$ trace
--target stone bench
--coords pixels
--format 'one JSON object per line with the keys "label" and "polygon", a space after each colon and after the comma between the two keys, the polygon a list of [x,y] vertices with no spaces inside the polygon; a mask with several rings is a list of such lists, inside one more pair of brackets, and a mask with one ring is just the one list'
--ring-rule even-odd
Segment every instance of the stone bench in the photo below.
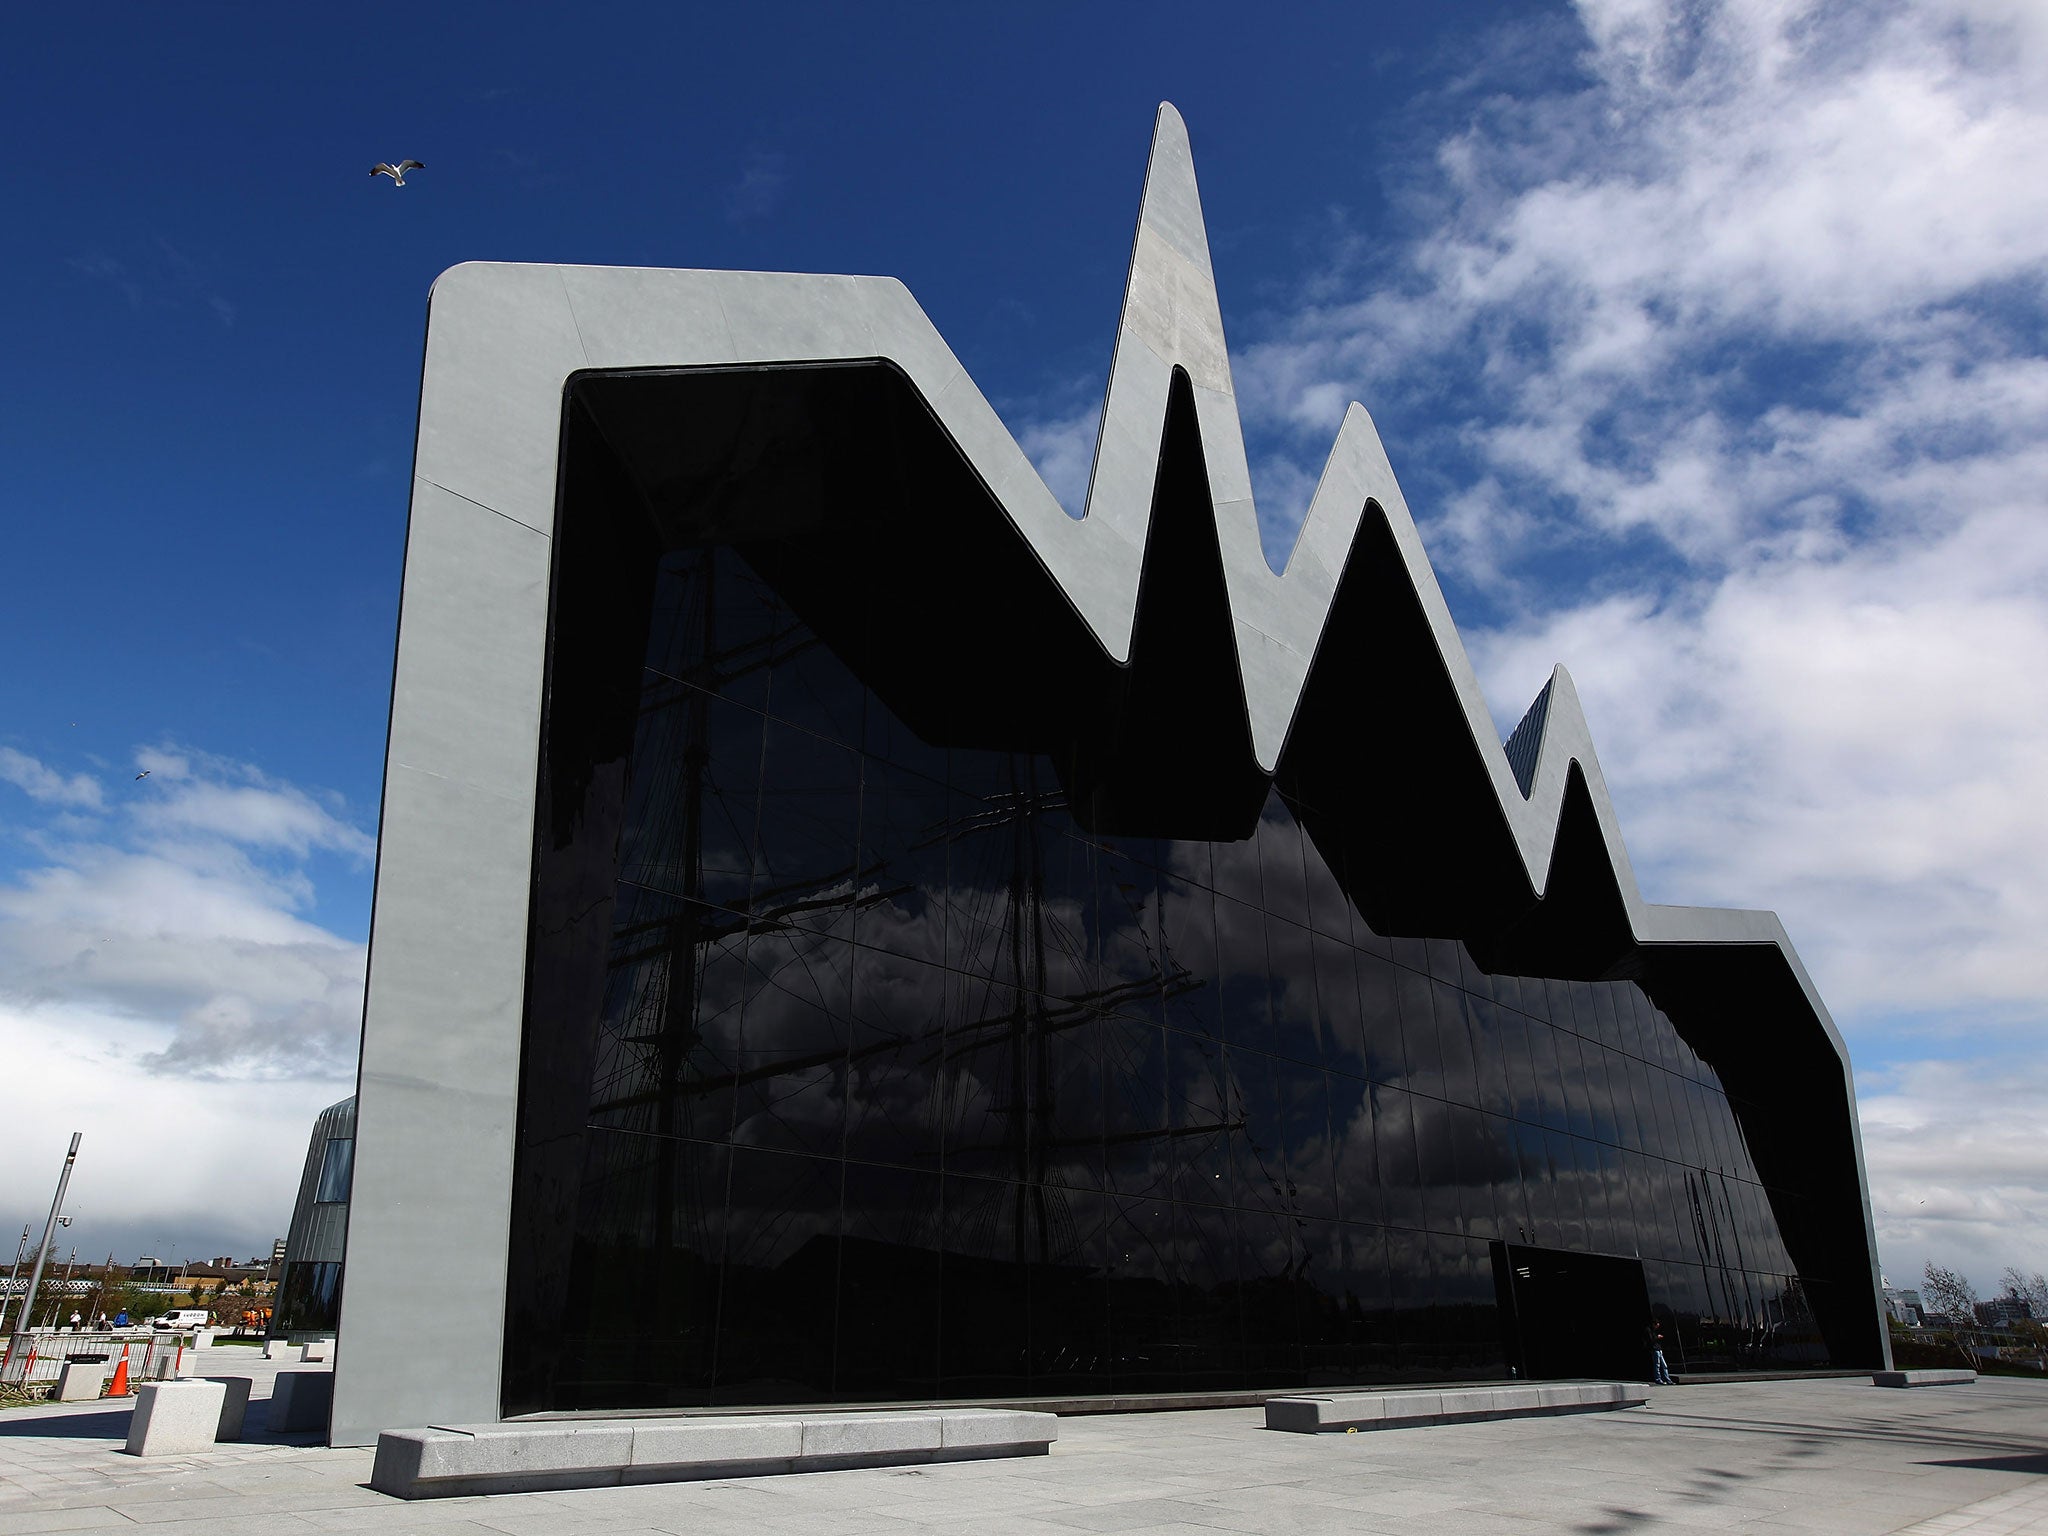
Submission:
{"label": "stone bench", "polygon": [[387,1431],[379,1435],[370,1487],[407,1499],[695,1480],[1046,1454],[1058,1431],[1055,1415],[1027,1411],[962,1409],[932,1411],[528,1421]]}
{"label": "stone bench", "polygon": [[1972,1369],[1922,1369],[1883,1371],[1872,1374],[1873,1384],[1881,1387],[1904,1388],[1969,1384],[1974,1381],[1977,1373]]}
{"label": "stone bench", "polygon": [[1647,1389],[1634,1383],[1591,1382],[1315,1395],[1298,1395],[1268,1399],[1266,1406],[1266,1428],[1301,1433],[1379,1430],[1403,1427],[1613,1410],[1639,1406],[1647,1401]]}

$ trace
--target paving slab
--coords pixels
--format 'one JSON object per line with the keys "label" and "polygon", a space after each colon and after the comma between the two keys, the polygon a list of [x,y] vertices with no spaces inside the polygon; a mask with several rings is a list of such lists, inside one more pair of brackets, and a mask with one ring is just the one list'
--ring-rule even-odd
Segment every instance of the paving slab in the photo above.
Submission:
{"label": "paving slab", "polygon": [[1966,1392],[1872,1391],[1869,1378],[1693,1385],[1655,1389],[1637,1411],[1419,1427],[1396,1434],[1272,1434],[1256,1408],[1066,1418],[1049,1457],[449,1499],[422,1506],[370,1491],[371,1451],[329,1449],[268,1427],[274,1364],[217,1349],[208,1361],[254,1380],[245,1441],[187,1455],[140,1460],[122,1455],[130,1405],[84,1403],[0,1412],[0,1535],[145,1525],[159,1536],[232,1536],[243,1530],[503,1536],[649,1532],[723,1536],[1076,1536],[1086,1531],[1262,1536],[1460,1536],[1464,1533],[1841,1532],[1845,1536],[2048,1536],[2048,1382],[1983,1377]]}

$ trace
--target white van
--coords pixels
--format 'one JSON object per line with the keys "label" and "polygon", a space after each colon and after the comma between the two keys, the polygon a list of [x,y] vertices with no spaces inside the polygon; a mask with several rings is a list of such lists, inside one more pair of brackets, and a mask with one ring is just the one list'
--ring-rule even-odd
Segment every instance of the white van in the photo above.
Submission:
{"label": "white van", "polygon": [[187,1308],[173,1310],[152,1320],[151,1325],[155,1330],[184,1330],[205,1326],[211,1314],[205,1309]]}

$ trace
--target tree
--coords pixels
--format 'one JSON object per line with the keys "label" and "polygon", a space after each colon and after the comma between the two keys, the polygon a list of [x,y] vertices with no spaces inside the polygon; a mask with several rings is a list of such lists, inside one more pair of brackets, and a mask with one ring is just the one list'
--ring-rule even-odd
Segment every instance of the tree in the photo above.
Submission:
{"label": "tree", "polygon": [[1977,1296],[1969,1282],[1957,1272],[1938,1266],[1930,1261],[1925,1265],[1922,1288],[1923,1302],[1929,1309],[1944,1314],[1960,1326],[1974,1323]]}
{"label": "tree", "polygon": [[2015,1267],[2007,1267],[2000,1277],[2006,1295],[2027,1302],[2035,1318],[2040,1321],[2048,1317],[2048,1278],[2038,1272],[2030,1277]]}

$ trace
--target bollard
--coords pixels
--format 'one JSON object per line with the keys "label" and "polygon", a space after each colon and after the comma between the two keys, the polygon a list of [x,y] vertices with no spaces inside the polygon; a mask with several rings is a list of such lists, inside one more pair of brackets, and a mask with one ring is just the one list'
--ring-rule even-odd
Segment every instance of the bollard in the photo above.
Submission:
{"label": "bollard", "polygon": [[146,1383],[139,1389],[125,1447],[127,1454],[142,1456],[181,1454],[211,1450],[221,1426],[226,1388],[219,1382],[191,1380]]}
{"label": "bollard", "polygon": [[224,1387],[224,1396],[215,1437],[218,1442],[232,1442],[241,1440],[253,1378],[245,1377],[223,1376],[206,1378]]}
{"label": "bollard", "polygon": [[62,1402],[97,1400],[106,1381],[107,1364],[104,1357],[69,1359],[62,1368],[55,1394],[56,1400]]}

